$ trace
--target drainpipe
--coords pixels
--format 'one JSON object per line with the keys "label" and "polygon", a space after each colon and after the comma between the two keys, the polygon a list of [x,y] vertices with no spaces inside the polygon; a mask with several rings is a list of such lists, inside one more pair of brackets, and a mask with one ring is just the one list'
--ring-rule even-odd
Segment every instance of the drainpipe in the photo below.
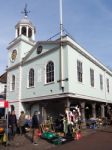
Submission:
{"label": "drainpipe", "polygon": [[104,83],[105,89],[104,88],[105,92],[105,99],[107,105],[107,86],[106,81],[107,83],[106,78],[106,69],[104,72],[104,77],[105,85]]}

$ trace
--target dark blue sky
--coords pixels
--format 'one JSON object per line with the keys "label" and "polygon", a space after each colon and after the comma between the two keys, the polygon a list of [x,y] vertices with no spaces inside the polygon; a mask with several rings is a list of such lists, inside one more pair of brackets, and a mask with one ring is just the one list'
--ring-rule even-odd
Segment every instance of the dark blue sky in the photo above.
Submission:
{"label": "dark blue sky", "polygon": [[[110,0],[63,0],[63,22],[64,26],[67,30],[78,43],[94,56],[104,64],[112,68],[112,1]],[[9,1],[5,0],[1,0],[3,1],[0,1],[0,19],[1,17],[0,26],[0,74],[2,74],[5,70],[7,63],[7,49],[8,43],[14,39],[15,35],[15,26],[18,21],[23,17],[23,13],[22,15],[21,12],[24,8],[26,2],[31,12],[29,15],[30,20],[31,20],[36,27],[37,31],[36,40],[46,40],[50,37],[59,32],[59,0],[13,0]]]}

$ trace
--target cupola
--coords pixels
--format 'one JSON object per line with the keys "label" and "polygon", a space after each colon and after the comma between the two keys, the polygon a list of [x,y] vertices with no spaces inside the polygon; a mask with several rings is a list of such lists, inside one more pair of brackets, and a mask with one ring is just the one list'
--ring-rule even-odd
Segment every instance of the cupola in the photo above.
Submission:
{"label": "cupola", "polygon": [[28,19],[28,15],[29,11],[27,11],[27,5],[26,5],[23,12],[21,13],[24,13],[24,17],[17,23],[15,27],[16,29],[15,37],[17,38],[18,36],[23,35],[33,40],[35,40],[35,36],[36,30],[34,26],[30,20]]}

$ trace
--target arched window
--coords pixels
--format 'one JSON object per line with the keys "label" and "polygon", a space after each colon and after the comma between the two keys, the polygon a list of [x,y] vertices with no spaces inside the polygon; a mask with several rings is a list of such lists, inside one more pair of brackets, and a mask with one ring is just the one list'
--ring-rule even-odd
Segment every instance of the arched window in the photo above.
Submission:
{"label": "arched window", "polygon": [[34,69],[30,69],[29,74],[29,87],[35,86],[34,85]]}
{"label": "arched window", "polygon": [[15,90],[15,75],[12,75],[12,90]]}
{"label": "arched window", "polygon": [[54,63],[51,61],[47,63],[49,64],[46,65],[46,83],[53,82],[54,80]]}
{"label": "arched window", "polygon": [[22,27],[22,34],[26,36],[26,27]]}
{"label": "arched window", "polygon": [[32,36],[32,31],[30,27],[28,30],[28,37],[31,38]]}

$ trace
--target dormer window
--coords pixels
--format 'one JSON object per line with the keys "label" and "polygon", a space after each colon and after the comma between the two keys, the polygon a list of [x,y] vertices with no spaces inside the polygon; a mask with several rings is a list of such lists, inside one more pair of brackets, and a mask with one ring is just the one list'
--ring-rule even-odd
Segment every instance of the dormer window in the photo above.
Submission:
{"label": "dormer window", "polygon": [[37,54],[40,54],[42,51],[43,47],[41,45],[37,47]]}

